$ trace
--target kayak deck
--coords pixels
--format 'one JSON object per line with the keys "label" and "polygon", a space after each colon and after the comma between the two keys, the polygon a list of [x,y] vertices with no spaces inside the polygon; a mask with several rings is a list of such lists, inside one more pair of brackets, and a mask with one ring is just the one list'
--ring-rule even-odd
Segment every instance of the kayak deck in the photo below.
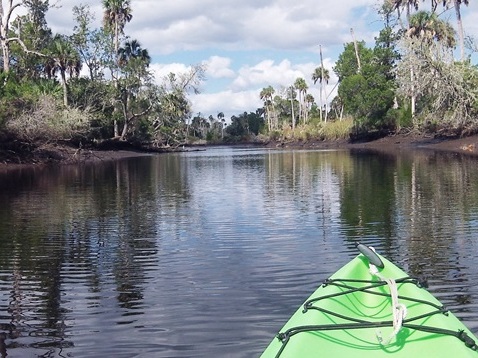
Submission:
{"label": "kayak deck", "polygon": [[390,355],[394,357],[449,357],[453,355],[461,357],[478,357],[476,339],[471,332],[415,279],[409,277],[394,264],[380,256],[384,266],[380,271],[381,277],[393,279],[396,284],[399,302],[406,307],[406,315],[397,334],[393,335],[392,298],[388,284],[370,272],[368,259],[363,255],[359,255],[325,281],[294,314],[260,357],[322,357],[326,356],[343,357],[365,356],[370,357],[382,357]]}

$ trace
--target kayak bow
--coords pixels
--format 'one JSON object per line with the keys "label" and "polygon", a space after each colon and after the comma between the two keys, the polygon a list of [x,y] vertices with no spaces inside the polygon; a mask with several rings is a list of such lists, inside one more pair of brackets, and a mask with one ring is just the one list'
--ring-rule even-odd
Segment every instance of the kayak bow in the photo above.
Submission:
{"label": "kayak bow", "polygon": [[261,358],[278,357],[319,357],[334,356],[334,358],[364,356],[368,358],[389,356],[398,357],[478,357],[478,340],[464,324],[423,287],[419,280],[408,276],[405,272],[367,246],[359,244],[358,248],[361,253],[340,269],[322,284],[292,316],[279,333],[262,354]]}

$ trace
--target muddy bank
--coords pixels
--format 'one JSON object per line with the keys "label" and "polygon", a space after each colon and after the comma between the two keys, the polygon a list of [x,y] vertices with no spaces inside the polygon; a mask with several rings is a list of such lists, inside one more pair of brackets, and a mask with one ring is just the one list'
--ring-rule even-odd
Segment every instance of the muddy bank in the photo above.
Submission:
{"label": "muddy bank", "polygon": [[24,147],[19,150],[6,149],[0,150],[0,171],[31,166],[36,166],[68,164],[75,164],[116,160],[124,158],[144,156],[152,155],[153,151],[141,150],[132,148],[101,150],[89,148],[79,148],[66,144],[45,144],[35,147]]}
{"label": "muddy bank", "polygon": [[[399,151],[424,150],[444,151],[478,156],[478,135],[461,138],[437,138],[431,135],[401,134],[386,137],[366,142],[351,142],[346,140],[328,141],[313,140],[309,141],[285,142],[271,142],[263,145],[269,148],[285,148],[309,150],[326,149],[365,149],[391,153]],[[110,148],[101,150],[90,148],[78,148],[65,144],[49,144],[30,149],[26,147],[23,152],[17,152],[10,150],[0,150],[0,170],[4,171],[10,169],[33,165],[38,166],[48,164],[68,164],[107,161],[133,157],[146,156],[154,154],[182,150],[182,149],[170,149],[152,150],[123,147],[119,149]],[[185,150],[195,150],[193,147]],[[199,148],[204,149],[205,145]]]}
{"label": "muddy bank", "polygon": [[351,142],[346,140],[328,141],[318,141],[314,140],[305,142],[270,142],[267,146],[271,148],[317,149],[367,149],[388,152],[406,151],[415,150],[431,150],[461,153],[478,156],[478,135],[460,138],[438,138],[431,135],[405,134],[393,135],[367,142]]}

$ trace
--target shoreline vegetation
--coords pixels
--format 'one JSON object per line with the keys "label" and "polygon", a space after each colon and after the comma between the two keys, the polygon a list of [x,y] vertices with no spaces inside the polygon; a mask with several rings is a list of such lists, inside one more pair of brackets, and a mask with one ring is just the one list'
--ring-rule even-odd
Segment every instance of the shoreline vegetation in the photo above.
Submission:
{"label": "shoreline vegetation", "polygon": [[438,138],[432,135],[416,134],[407,134],[401,133],[366,141],[354,141],[343,139],[332,140],[280,141],[258,141],[229,144],[196,144],[172,148],[156,148],[136,147],[127,143],[121,143],[115,146],[105,146],[105,148],[79,148],[67,143],[61,143],[47,144],[39,146],[32,151],[18,152],[0,150],[0,171],[6,171],[20,168],[53,165],[82,164],[153,155],[163,153],[204,150],[211,147],[222,146],[253,146],[272,149],[325,150],[365,150],[383,153],[394,153],[426,150],[432,152],[438,151],[478,157],[478,134],[459,138]]}
{"label": "shoreline vegetation", "polygon": [[[207,66],[204,62],[187,67],[184,72],[170,73],[163,78],[156,78],[148,50],[127,34],[127,25],[133,19],[131,3],[136,0],[102,0],[103,22],[98,29],[94,11],[87,5],[74,6],[73,11],[74,25],[71,35],[53,32],[47,21],[48,1],[18,1],[8,1],[6,7],[0,7],[0,46],[3,55],[0,61],[0,168],[11,168],[20,165],[56,163],[79,163],[184,150],[201,150],[204,145],[254,145],[273,148],[324,149],[361,149],[387,151],[429,149],[474,155],[478,150],[478,65],[471,63],[478,50],[478,40],[468,33],[465,42],[461,13],[467,9],[468,1],[429,1],[430,9],[425,11],[415,2],[383,0],[376,9],[384,23],[373,45],[354,39],[346,44],[332,66],[325,68],[320,44],[320,61],[312,72],[275,88],[268,84],[257,93],[262,107],[226,118],[223,112],[212,114],[193,113],[191,97],[199,93],[207,75]],[[457,22],[454,29],[448,11],[454,7]],[[319,98],[314,98],[309,89],[314,86],[319,90]],[[454,58],[457,48],[461,50],[459,59]]]}

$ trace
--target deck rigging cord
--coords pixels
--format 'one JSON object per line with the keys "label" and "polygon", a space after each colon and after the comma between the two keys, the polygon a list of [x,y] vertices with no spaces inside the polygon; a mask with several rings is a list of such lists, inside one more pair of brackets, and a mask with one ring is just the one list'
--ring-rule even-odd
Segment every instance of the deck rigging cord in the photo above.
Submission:
{"label": "deck rigging cord", "polygon": [[[386,346],[390,344],[400,331],[402,327],[403,322],[406,317],[407,313],[407,309],[404,304],[399,302],[398,290],[396,281],[391,278],[387,278],[381,275],[377,267],[370,260],[369,265],[369,270],[372,275],[376,277],[380,280],[386,283],[389,288],[391,300],[393,330],[389,336],[386,340],[383,339],[381,331],[379,329],[376,333],[378,341],[381,345]],[[375,251],[371,246],[370,248],[374,253]]]}
{"label": "deck rigging cord", "polygon": [[[329,299],[357,292],[364,292],[369,294],[390,297],[390,294],[371,290],[388,284],[383,281],[345,279],[328,279],[324,281],[323,286],[332,285],[346,289],[341,292],[317,297],[309,300],[304,303],[303,314],[310,310],[316,310],[329,315],[349,321],[349,323],[326,324],[316,325],[309,325],[293,327],[275,336],[281,341],[282,345],[276,357],[280,357],[290,339],[297,334],[308,332],[343,330],[389,327],[393,325],[393,321],[369,321],[343,315],[323,308],[316,304],[323,300]],[[456,331],[435,327],[427,326],[420,324],[413,324],[414,321],[418,320],[438,314],[447,314],[448,310],[443,306],[437,305],[432,302],[398,295],[398,299],[426,305],[430,307],[430,311],[419,315],[402,319],[401,327],[409,328],[414,330],[443,335],[453,336],[464,342],[467,347],[477,352],[478,347],[474,340],[465,332],[461,330]],[[410,277],[403,277],[394,281],[400,284],[413,284],[422,287],[418,279]],[[365,286],[357,287],[350,284],[362,284]]]}
{"label": "deck rigging cord", "polygon": [[[303,332],[310,332],[372,328],[393,327],[393,331],[387,339],[383,339],[381,332],[377,330],[377,337],[380,345],[385,346],[391,343],[403,327],[414,330],[435,334],[452,336],[462,341],[470,349],[477,351],[478,347],[474,340],[463,330],[452,330],[418,324],[413,322],[438,314],[448,315],[448,310],[443,306],[435,303],[398,294],[398,285],[413,284],[420,288],[425,287],[420,280],[408,276],[397,279],[389,279],[382,276],[376,267],[382,262],[369,260],[369,268],[374,280],[338,279],[326,279],[322,286],[334,285],[343,291],[312,298],[304,303],[302,313],[306,313],[310,310],[317,310],[327,315],[339,318],[348,322],[332,324],[308,325],[293,327],[275,336],[281,341],[282,345],[275,358],[280,357],[292,337]],[[333,312],[320,306],[320,301],[326,300],[345,295],[349,295],[358,292],[390,298],[392,306],[392,320],[382,321],[375,321],[357,318]],[[407,308],[403,302],[409,302],[429,307],[428,311],[412,317],[407,317]],[[388,285],[389,293],[377,289]]]}

